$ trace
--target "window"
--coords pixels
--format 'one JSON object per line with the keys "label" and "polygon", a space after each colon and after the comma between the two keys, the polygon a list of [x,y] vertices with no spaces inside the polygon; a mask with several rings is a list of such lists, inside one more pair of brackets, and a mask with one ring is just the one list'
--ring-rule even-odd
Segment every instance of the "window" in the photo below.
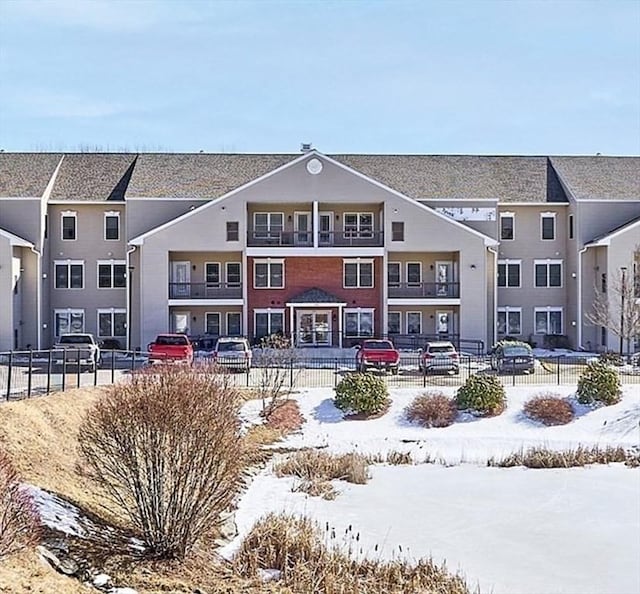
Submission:
{"label": "window", "polygon": [[242,334],[241,314],[238,312],[227,312],[226,316],[227,326],[227,335],[232,336],[241,336]]}
{"label": "window", "polygon": [[62,240],[76,240],[77,236],[77,224],[76,213],[71,211],[66,211],[61,214]]}
{"label": "window", "polygon": [[422,312],[407,312],[406,317],[407,315],[407,334],[422,334]]}
{"label": "window", "polygon": [[205,314],[205,333],[209,335],[220,336],[220,312],[210,312]]}
{"label": "window", "polygon": [[544,308],[535,308],[534,313],[535,325],[534,334],[562,334],[562,308],[550,307]]}
{"label": "window", "polygon": [[607,291],[607,275],[606,273],[602,273],[601,276],[601,291],[602,293],[606,293]]}
{"label": "window", "polygon": [[284,260],[269,260],[256,260],[254,263],[254,288],[284,288]]}
{"label": "window", "polygon": [[521,283],[520,279],[521,269],[521,260],[498,260],[498,287],[510,287],[508,288],[520,287]]}
{"label": "window", "polygon": [[407,263],[407,282],[408,286],[420,286],[422,281],[421,270],[421,263]]}
{"label": "window", "polygon": [[207,287],[220,287],[220,264],[216,263],[206,262],[205,265],[205,280]]}
{"label": "window", "polygon": [[256,338],[260,338],[266,336],[276,333],[284,333],[284,310],[279,309],[277,310],[268,309],[266,310],[255,310],[254,314],[255,318],[254,331]]}
{"label": "window", "polygon": [[84,285],[84,262],[80,261],[67,261],[63,262],[55,262],[55,289],[83,289]]}
{"label": "window", "polygon": [[126,337],[126,310],[122,309],[110,309],[102,310],[98,309],[98,337]]}
{"label": "window", "polygon": [[373,213],[368,212],[366,213],[344,213],[344,234],[345,238],[371,238],[373,235]]}
{"label": "window", "polygon": [[574,239],[574,216],[575,215],[571,214],[568,217],[568,238],[570,239]]}
{"label": "window", "polygon": [[513,308],[506,307],[502,308],[498,308],[497,315],[497,331],[499,335],[519,335],[522,333],[521,328],[521,308]]}
{"label": "window", "polygon": [[546,260],[544,261],[534,261],[535,271],[535,287],[562,287],[562,260]]}
{"label": "window", "polygon": [[515,216],[513,213],[500,213],[500,240],[514,240],[515,236],[514,222]]}
{"label": "window", "polygon": [[122,261],[98,261],[98,288],[122,288],[126,287],[126,262]]}
{"label": "window", "polygon": [[55,336],[58,337],[63,334],[70,333],[84,333],[84,310],[78,309],[68,309],[64,310],[54,310],[54,324]]}
{"label": "window", "polygon": [[343,283],[345,288],[371,288],[374,286],[373,277],[373,261],[369,260],[344,260],[343,277]]}
{"label": "window", "polygon": [[105,213],[104,222],[104,234],[105,240],[120,240],[120,213],[114,211]]}
{"label": "window", "polygon": [[392,241],[404,241],[404,222],[392,222]]}
{"label": "window", "polygon": [[254,234],[255,238],[274,238],[279,239],[282,233],[284,224],[284,213],[254,213]]}
{"label": "window", "polygon": [[226,222],[226,241],[239,241],[239,222],[235,221]]}
{"label": "window", "polygon": [[373,321],[374,309],[357,309],[345,309],[345,334],[347,337],[366,336],[373,336]]}
{"label": "window", "polygon": [[388,262],[387,267],[387,279],[389,287],[400,287],[400,262]]}
{"label": "window", "polygon": [[241,286],[241,264],[237,262],[227,262],[226,265],[226,281],[228,287],[236,287],[236,288]]}
{"label": "window", "polygon": [[541,213],[541,236],[542,240],[555,240],[555,227],[556,217],[555,213]]}
{"label": "window", "polygon": [[388,312],[388,319],[387,330],[388,334],[400,334],[401,326],[401,312],[394,311],[392,312]]}

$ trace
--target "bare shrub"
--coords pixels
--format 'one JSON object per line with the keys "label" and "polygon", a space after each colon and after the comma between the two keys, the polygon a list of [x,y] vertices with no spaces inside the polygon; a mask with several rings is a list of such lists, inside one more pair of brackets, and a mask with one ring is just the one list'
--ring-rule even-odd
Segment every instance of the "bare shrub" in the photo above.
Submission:
{"label": "bare shrub", "polygon": [[238,416],[239,394],[229,385],[227,377],[179,366],[165,366],[134,374],[129,383],[115,385],[88,412],[79,430],[79,448],[92,474],[116,509],[123,511],[144,542],[150,555],[159,558],[182,558],[199,538],[211,530],[221,512],[228,508],[241,483],[241,475],[247,459],[247,451],[240,436],[240,424]]}
{"label": "bare shrub", "polygon": [[18,475],[10,460],[4,453],[0,452],[0,559],[18,552],[35,544],[39,541],[41,533],[40,528],[39,515],[32,499],[26,490],[21,486]]}
{"label": "bare shrub", "polygon": [[542,393],[527,401],[524,406],[524,412],[526,416],[534,420],[549,426],[566,424],[573,420],[574,416],[574,412],[570,402],[557,394],[551,393]]}
{"label": "bare shrub", "polygon": [[563,468],[578,467],[593,464],[623,463],[634,468],[639,462],[639,452],[631,452],[621,447],[610,447],[602,448],[595,446],[590,448],[581,446],[576,448],[563,451],[556,451],[541,447],[532,447],[524,451],[517,452],[500,459],[490,458],[487,463],[488,466],[505,467],[524,466],[530,468],[542,469],[547,468]]}
{"label": "bare shrub", "polygon": [[263,402],[263,416],[268,418],[279,405],[288,388],[293,388],[301,371],[297,364],[298,356],[289,339],[279,334],[273,334],[261,339],[259,353],[259,368],[258,393]]}
{"label": "bare shrub", "polygon": [[442,392],[435,391],[428,392],[414,399],[410,405],[405,410],[405,414],[408,420],[412,422],[416,422],[422,426],[427,428],[436,427],[446,427],[451,425],[455,421],[457,414],[457,408],[455,399],[446,397]]}
{"label": "bare shrub", "polygon": [[[320,528],[308,519],[291,516],[270,514],[258,522],[244,540],[234,562],[234,569],[243,576],[256,577],[261,569],[275,569],[281,571],[280,588],[300,594],[316,594],[320,592],[339,592],[343,594],[377,594],[381,593],[414,594],[418,592],[429,592],[444,594],[471,594],[462,576],[450,574],[444,565],[438,566],[430,559],[421,559],[414,565],[400,560],[386,561],[363,559],[359,560],[350,554],[359,542],[359,534],[354,534],[349,526],[345,535],[351,542],[348,552],[343,552],[336,546],[330,547],[325,543],[331,538],[335,538],[335,532],[327,525],[323,534]],[[355,550],[361,556],[362,550]]]}
{"label": "bare shrub", "polygon": [[304,422],[304,418],[301,414],[297,400],[287,399],[279,402],[275,407],[271,408],[266,418],[267,424],[273,428],[284,432],[288,432],[296,430],[300,428]]}
{"label": "bare shrub", "polygon": [[386,462],[390,465],[412,465],[414,461],[410,453],[406,452],[402,452],[394,450],[387,453],[386,458]]}

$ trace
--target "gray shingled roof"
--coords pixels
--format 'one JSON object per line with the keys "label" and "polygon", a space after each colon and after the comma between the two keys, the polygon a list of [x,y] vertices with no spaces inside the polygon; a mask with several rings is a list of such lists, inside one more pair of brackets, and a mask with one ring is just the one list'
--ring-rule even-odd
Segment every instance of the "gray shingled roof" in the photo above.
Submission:
{"label": "gray shingled roof", "polygon": [[136,158],[135,154],[74,153],[76,154],[65,154],[61,167],[56,179],[51,196],[51,200],[93,201],[98,200],[123,200],[128,180],[131,174],[130,170]]}
{"label": "gray shingled roof", "polygon": [[51,153],[0,153],[0,197],[41,197],[55,170],[63,154]]}
{"label": "gray shingled roof", "polygon": [[299,294],[288,300],[289,303],[298,303],[302,304],[307,303],[345,303],[345,300],[337,297],[319,288],[311,288]]}
{"label": "gray shingled roof", "polygon": [[223,195],[299,157],[299,155],[267,154],[140,154],[127,191],[127,197],[159,197],[212,199]]}
{"label": "gray shingled roof", "polygon": [[640,157],[615,157],[593,156],[591,157],[550,157],[551,162],[559,176],[576,200],[587,199],[612,200],[640,200]]}

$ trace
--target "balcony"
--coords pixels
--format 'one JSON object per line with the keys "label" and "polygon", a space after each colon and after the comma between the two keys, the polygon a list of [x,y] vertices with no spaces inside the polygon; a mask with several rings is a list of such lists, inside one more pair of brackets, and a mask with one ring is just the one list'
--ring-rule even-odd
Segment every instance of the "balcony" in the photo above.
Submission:
{"label": "balcony", "polygon": [[408,283],[396,283],[388,286],[388,298],[437,299],[446,299],[459,298],[459,282],[437,282]]}
{"label": "balcony", "polygon": [[242,288],[241,284],[235,283],[169,283],[169,299],[214,299],[242,299]]}
{"label": "balcony", "polygon": [[[368,231],[319,231],[318,236],[318,247],[384,247],[384,233],[380,231]],[[250,247],[268,247],[272,246],[293,247],[313,247],[314,239],[312,231],[262,231],[249,230],[246,244]]]}

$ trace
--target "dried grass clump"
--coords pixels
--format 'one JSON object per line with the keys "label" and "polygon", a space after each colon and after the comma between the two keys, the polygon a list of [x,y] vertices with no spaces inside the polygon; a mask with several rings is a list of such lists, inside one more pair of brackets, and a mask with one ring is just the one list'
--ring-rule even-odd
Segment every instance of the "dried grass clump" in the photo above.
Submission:
{"label": "dried grass clump", "polygon": [[297,401],[292,399],[289,399],[278,402],[276,406],[265,415],[266,423],[268,426],[286,433],[300,429],[304,422],[304,418],[300,411],[299,406]]}
{"label": "dried grass clump", "polygon": [[543,393],[526,402],[524,409],[525,415],[533,420],[540,422],[547,426],[560,425],[566,424],[572,421],[574,417],[574,412],[570,402],[556,394],[552,393]]}
{"label": "dried grass clump", "polygon": [[624,463],[628,466],[633,467],[640,465],[640,452],[631,452],[621,447],[611,447],[601,448],[597,446],[589,448],[580,446],[575,449],[563,451],[555,451],[540,447],[534,447],[507,456],[498,460],[492,458],[488,460],[487,465],[497,467],[506,467],[523,466],[534,469],[579,467],[592,464]]}
{"label": "dried grass clump", "polygon": [[423,559],[413,565],[401,560],[387,561],[356,559],[350,553],[362,554],[361,550],[353,550],[358,546],[359,534],[344,534],[350,537],[349,551],[345,552],[336,546],[329,547],[325,543],[331,538],[335,538],[335,532],[326,525],[324,535],[318,526],[307,519],[291,516],[271,514],[258,522],[245,539],[234,561],[234,569],[245,577],[256,577],[261,569],[274,569],[281,572],[278,586],[298,594],[315,594],[319,592],[347,594],[380,594],[384,593],[411,594],[426,592],[437,594],[471,594],[462,576],[450,574],[444,565],[439,567],[430,559]]}
{"label": "dried grass clump", "polygon": [[434,391],[428,392],[414,399],[412,403],[405,409],[405,414],[408,420],[427,428],[436,427],[446,427],[451,425],[455,421],[457,414],[456,399],[449,398],[441,392]]}

